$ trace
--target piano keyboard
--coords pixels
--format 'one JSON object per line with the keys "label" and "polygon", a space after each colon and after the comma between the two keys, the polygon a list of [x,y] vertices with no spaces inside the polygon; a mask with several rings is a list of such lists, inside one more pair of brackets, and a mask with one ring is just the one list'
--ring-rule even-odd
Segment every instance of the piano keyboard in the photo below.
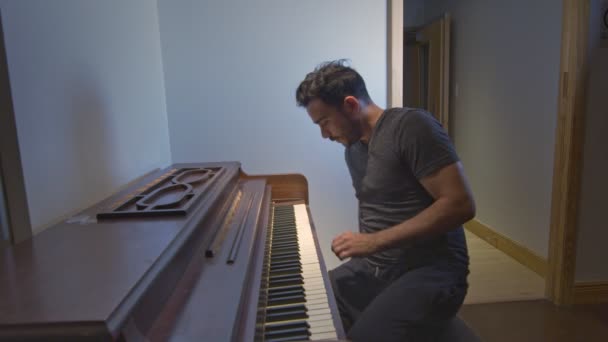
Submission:
{"label": "piano keyboard", "polygon": [[329,305],[328,297],[313,236],[306,205],[305,204],[275,206],[273,216],[271,238],[267,246],[267,253],[266,257],[269,262],[267,268],[268,279],[266,285],[266,301],[264,328],[264,341],[270,342],[331,339],[336,339],[337,335]]}

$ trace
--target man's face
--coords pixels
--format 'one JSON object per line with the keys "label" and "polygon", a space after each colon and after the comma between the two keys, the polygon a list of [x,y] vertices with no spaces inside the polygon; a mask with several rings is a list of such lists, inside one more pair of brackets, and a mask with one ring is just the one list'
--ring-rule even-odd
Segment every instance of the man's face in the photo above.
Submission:
{"label": "man's face", "polygon": [[314,99],[307,105],[306,109],[313,122],[320,127],[322,138],[328,138],[333,141],[337,141],[347,147],[359,140],[361,135],[358,123],[354,119],[352,114],[325,103],[319,99]]}

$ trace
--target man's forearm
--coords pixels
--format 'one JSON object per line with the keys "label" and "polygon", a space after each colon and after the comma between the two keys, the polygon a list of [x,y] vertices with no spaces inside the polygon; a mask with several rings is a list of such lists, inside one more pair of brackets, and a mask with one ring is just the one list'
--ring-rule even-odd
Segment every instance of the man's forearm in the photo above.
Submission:
{"label": "man's forearm", "polygon": [[398,246],[404,243],[416,240],[418,238],[423,238],[444,233],[468,221],[474,217],[475,211],[473,203],[469,199],[458,200],[454,200],[446,198],[440,198],[427,208],[412,218],[390,228],[374,233],[381,250]]}

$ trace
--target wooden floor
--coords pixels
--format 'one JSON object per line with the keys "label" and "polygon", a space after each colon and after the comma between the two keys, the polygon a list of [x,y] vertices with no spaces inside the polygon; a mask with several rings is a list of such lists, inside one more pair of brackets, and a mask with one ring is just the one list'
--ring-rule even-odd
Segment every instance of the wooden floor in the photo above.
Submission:
{"label": "wooden floor", "polygon": [[544,279],[529,269],[470,232],[465,230],[469,252],[470,259],[469,290],[464,303],[468,304],[525,300],[540,299],[544,298]]}
{"label": "wooden floor", "polygon": [[461,309],[459,315],[467,324],[485,342],[608,342],[608,304],[576,306],[565,308],[559,308],[544,299],[535,301],[526,301],[495,303],[464,305]]}
{"label": "wooden floor", "polygon": [[544,279],[476,236],[466,230],[470,259],[469,291],[459,315],[484,342],[608,342],[608,304],[563,307],[559,308],[544,299]]}

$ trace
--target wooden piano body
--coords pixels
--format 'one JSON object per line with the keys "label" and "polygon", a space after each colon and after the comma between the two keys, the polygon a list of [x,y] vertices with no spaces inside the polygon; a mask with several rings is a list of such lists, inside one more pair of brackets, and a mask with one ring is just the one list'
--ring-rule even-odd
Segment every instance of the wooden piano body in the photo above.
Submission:
{"label": "wooden piano body", "polygon": [[0,252],[0,341],[258,341],[316,339],[342,339],[344,334],[308,207],[307,179],[300,175],[251,176],[244,173],[238,162],[177,164],[153,173],[109,198],[24,242]]}

